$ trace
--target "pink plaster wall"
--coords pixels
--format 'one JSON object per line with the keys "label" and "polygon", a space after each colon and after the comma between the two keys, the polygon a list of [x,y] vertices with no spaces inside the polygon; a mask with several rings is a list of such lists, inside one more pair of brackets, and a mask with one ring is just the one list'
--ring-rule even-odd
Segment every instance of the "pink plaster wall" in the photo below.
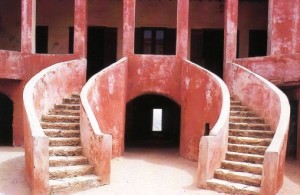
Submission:
{"label": "pink plaster wall", "polygon": [[43,70],[32,78],[30,80],[26,85],[23,93],[24,111],[24,126],[25,154],[26,178],[31,188],[33,194],[44,194],[48,191],[49,169],[49,138],[44,134],[39,121],[42,115],[48,112],[49,109],[55,104],[60,102],[62,98],[67,97],[74,93],[79,93],[85,82],[86,62],[85,60],[75,60],[56,64]]}
{"label": "pink plaster wall", "polygon": [[0,49],[7,50],[20,51],[21,45],[21,0],[1,0],[0,3]]}
{"label": "pink plaster wall", "polygon": [[[223,150],[214,150],[216,156],[223,156],[223,153],[226,148],[226,137],[228,129],[229,105],[229,92],[223,94],[226,89],[225,84],[221,85],[223,82],[214,75],[200,67],[188,61],[183,61],[182,74],[181,84],[182,83],[181,91],[182,95],[181,104],[181,124],[180,147],[180,154],[185,158],[197,161],[199,157],[199,162],[206,160],[207,154],[208,151],[203,150],[199,153],[199,143],[202,136],[204,136],[205,130],[205,123],[209,123],[212,130],[217,122],[224,104],[227,104],[227,115],[225,114],[223,120],[227,121],[227,129],[226,126],[226,122],[219,131],[225,132],[218,138],[224,141],[219,143],[218,148]],[[214,164],[210,165],[214,167]]]}
{"label": "pink plaster wall", "polygon": [[21,58],[21,54],[20,52],[8,51],[0,50],[0,78],[7,79],[11,79],[22,80],[24,75],[24,68],[22,65]]}
{"label": "pink plaster wall", "polygon": [[283,184],[284,168],[285,157],[290,115],[290,106],[287,97],[274,85],[258,75],[237,64],[227,64],[227,74],[225,80],[232,96],[238,97],[244,105],[248,106],[266,120],[267,123],[271,125],[271,130],[276,132],[264,156],[263,171],[261,190],[261,194],[276,194]]}
{"label": "pink plaster wall", "polygon": [[235,62],[264,77],[277,85],[281,86],[285,86],[299,84],[300,78],[300,71],[299,66],[300,58],[300,54],[287,54],[285,55],[274,55],[265,57],[261,57],[241,59],[236,60]]}
{"label": "pink plaster wall", "polygon": [[181,103],[180,90],[181,68],[180,64],[176,64],[175,56],[144,55],[136,55],[129,58],[128,76],[127,95],[127,101],[131,100],[138,96],[149,93],[153,93],[165,95],[179,104]]}
{"label": "pink plaster wall", "polygon": [[[116,157],[122,155],[124,150],[124,140],[126,104],[126,98],[127,66],[128,62],[126,58],[122,58],[121,60],[110,66],[101,71],[90,79],[87,84],[82,95],[82,99],[86,97],[88,104],[84,107],[89,107],[91,113],[87,116],[90,122],[97,123],[92,125],[94,131],[99,130],[98,134],[99,133],[112,135],[112,157]],[[87,153],[91,153],[89,152],[93,149],[87,149]],[[91,121],[91,118],[95,118],[96,121]],[[83,132],[85,128],[81,128]],[[88,148],[92,148],[92,146],[88,146]],[[87,140],[88,140],[88,136],[87,138],[83,140]],[[88,142],[86,141],[86,145]]]}

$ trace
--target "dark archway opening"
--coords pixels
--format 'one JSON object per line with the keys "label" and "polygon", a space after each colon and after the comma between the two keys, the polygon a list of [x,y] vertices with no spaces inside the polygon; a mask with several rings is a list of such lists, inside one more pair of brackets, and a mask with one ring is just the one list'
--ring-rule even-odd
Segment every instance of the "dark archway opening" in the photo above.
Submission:
{"label": "dark archway opening", "polygon": [[176,103],[168,98],[160,95],[143,95],[138,97],[127,103],[126,112],[126,118],[125,141],[125,147],[168,147],[178,147],[180,138],[180,106]]}
{"label": "dark archway opening", "polygon": [[13,114],[13,102],[6,96],[2,94],[0,94],[0,146],[12,146],[13,144],[13,132],[12,128]]}

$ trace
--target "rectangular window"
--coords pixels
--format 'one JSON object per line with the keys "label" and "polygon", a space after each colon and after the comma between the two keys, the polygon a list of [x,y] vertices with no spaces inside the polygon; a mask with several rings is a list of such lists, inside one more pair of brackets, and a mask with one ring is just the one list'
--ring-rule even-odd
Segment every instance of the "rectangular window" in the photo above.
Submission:
{"label": "rectangular window", "polygon": [[162,130],[162,109],[153,109],[153,118],[152,127],[152,131],[159,132],[163,131]]}

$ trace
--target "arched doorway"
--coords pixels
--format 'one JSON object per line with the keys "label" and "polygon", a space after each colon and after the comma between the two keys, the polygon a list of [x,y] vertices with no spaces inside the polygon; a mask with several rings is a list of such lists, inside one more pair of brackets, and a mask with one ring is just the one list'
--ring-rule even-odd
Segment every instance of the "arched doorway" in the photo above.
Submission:
{"label": "arched doorway", "polygon": [[2,94],[0,94],[0,146],[12,146],[13,144],[13,132],[12,128],[13,114],[13,102],[6,96]]}
{"label": "arched doorway", "polygon": [[125,148],[133,146],[134,147],[178,147],[180,138],[180,106],[169,98],[159,95],[155,95],[151,94],[149,95],[143,95],[136,98],[127,103],[126,112],[125,142]]}

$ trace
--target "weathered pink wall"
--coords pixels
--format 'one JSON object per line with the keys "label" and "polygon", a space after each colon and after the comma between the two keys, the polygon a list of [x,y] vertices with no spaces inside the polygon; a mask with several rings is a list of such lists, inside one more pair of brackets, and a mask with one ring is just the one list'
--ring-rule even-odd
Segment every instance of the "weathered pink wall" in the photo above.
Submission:
{"label": "weathered pink wall", "polygon": [[300,71],[299,67],[300,59],[300,54],[287,54],[285,55],[275,55],[263,57],[259,57],[242,59],[235,60],[235,63],[239,64],[260,75],[269,80],[277,85],[282,86],[286,86],[291,85],[300,84]]}
{"label": "weathered pink wall", "polygon": [[232,63],[227,65],[227,74],[225,80],[228,87],[231,93],[231,95],[237,97],[244,104],[256,112],[270,124],[271,130],[276,132],[264,156],[263,173],[261,189],[261,194],[276,194],[281,187],[283,183],[285,155],[286,152],[287,136],[289,126],[290,114],[290,106],[287,98],[277,87],[269,82],[265,79],[241,66]]}
{"label": "weathered pink wall", "polygon": [[127,101],[131,100],[138,96],[149,93],[155,93],[165,95],[179,104],[181,101],[180,90],[181,68],[180,64],[176,64],[175,56],[144,55],[134,55],[129,60],[128,74],[127,97]]}
{"label": "weathered pink wall", "polygon": [[274,55],[281,54],[285,54],[300,53],[300,37],[299,28],[300,24],[299,17],[300,5],[300,1],[298,0],[280,1],[282,0],[269,0],[269,24],[268,28],[269,34],[269,41],[268,46],[269,54]]}
{"label": "weathered pink wall", "polygon": [[[205,123],[209,123],[211,129],[215,126],[220,114],[223,102],[221,97],[223,96],[222,89],[219,84],[215,77],[205,70],[198,66],[187,61],[183,61],[182,73],[181,102],[181,124],[180,147],[180,154],[185,158],[197,161],[199,156],[200,160],[202,155],[199,151],[199,143],[202,136],[204,136],[205,130]],[[226,147],[221,142],[219,147]],[[229,110],[228,115],[224,117],[229,117]],[[229,105],[229,98],[227,103]],[[218,151],[222,152],[223,150]]]}
{"label": "weathered pink wall", "polygon": [[49,185],[48,181],[49,179],[49,138],[44,133],[39,121],[42,115],[46,113],[56,103],[60,102],[65,97],[71,96],[74,93],[79,93],[85,82],[86,62],[85,60],[75,60],[73,61],[59,63],[45,69],[33,77],[26,85],[23,93],[24,113],[24,127],[25,155],[26,178],[31,188],[33,194],[44,194],[48,191]]}
{"label": "weathered pink wall", "polygon": [[[106,68],[91,78],[87,84],[85,91],[82,95],[82,99],[86,98],[91,111],[95,115],[86,117],[95,117],[96,120],[94,125],[96,125],[100,132],[104,134],[108,134],[112,136],[112,157],[122,156],[124,149],[125,118],[126,112],[126,101],[127,67],[128,60],[124,58],[112,65]],[[83,140],[88,140],[90,138],[86,137],[87,138]],[[92,151],[92,146],[87,147],[91,149]],[[89,153],[91,152],[87,151]]]}
{"label": "weathered pink wall", "polygon": [[21,54],[20,52],[8,51],[0,50],[0,78],[6,79],[21,80],[23,79],[24,73],[24,68],[21,63]]}

